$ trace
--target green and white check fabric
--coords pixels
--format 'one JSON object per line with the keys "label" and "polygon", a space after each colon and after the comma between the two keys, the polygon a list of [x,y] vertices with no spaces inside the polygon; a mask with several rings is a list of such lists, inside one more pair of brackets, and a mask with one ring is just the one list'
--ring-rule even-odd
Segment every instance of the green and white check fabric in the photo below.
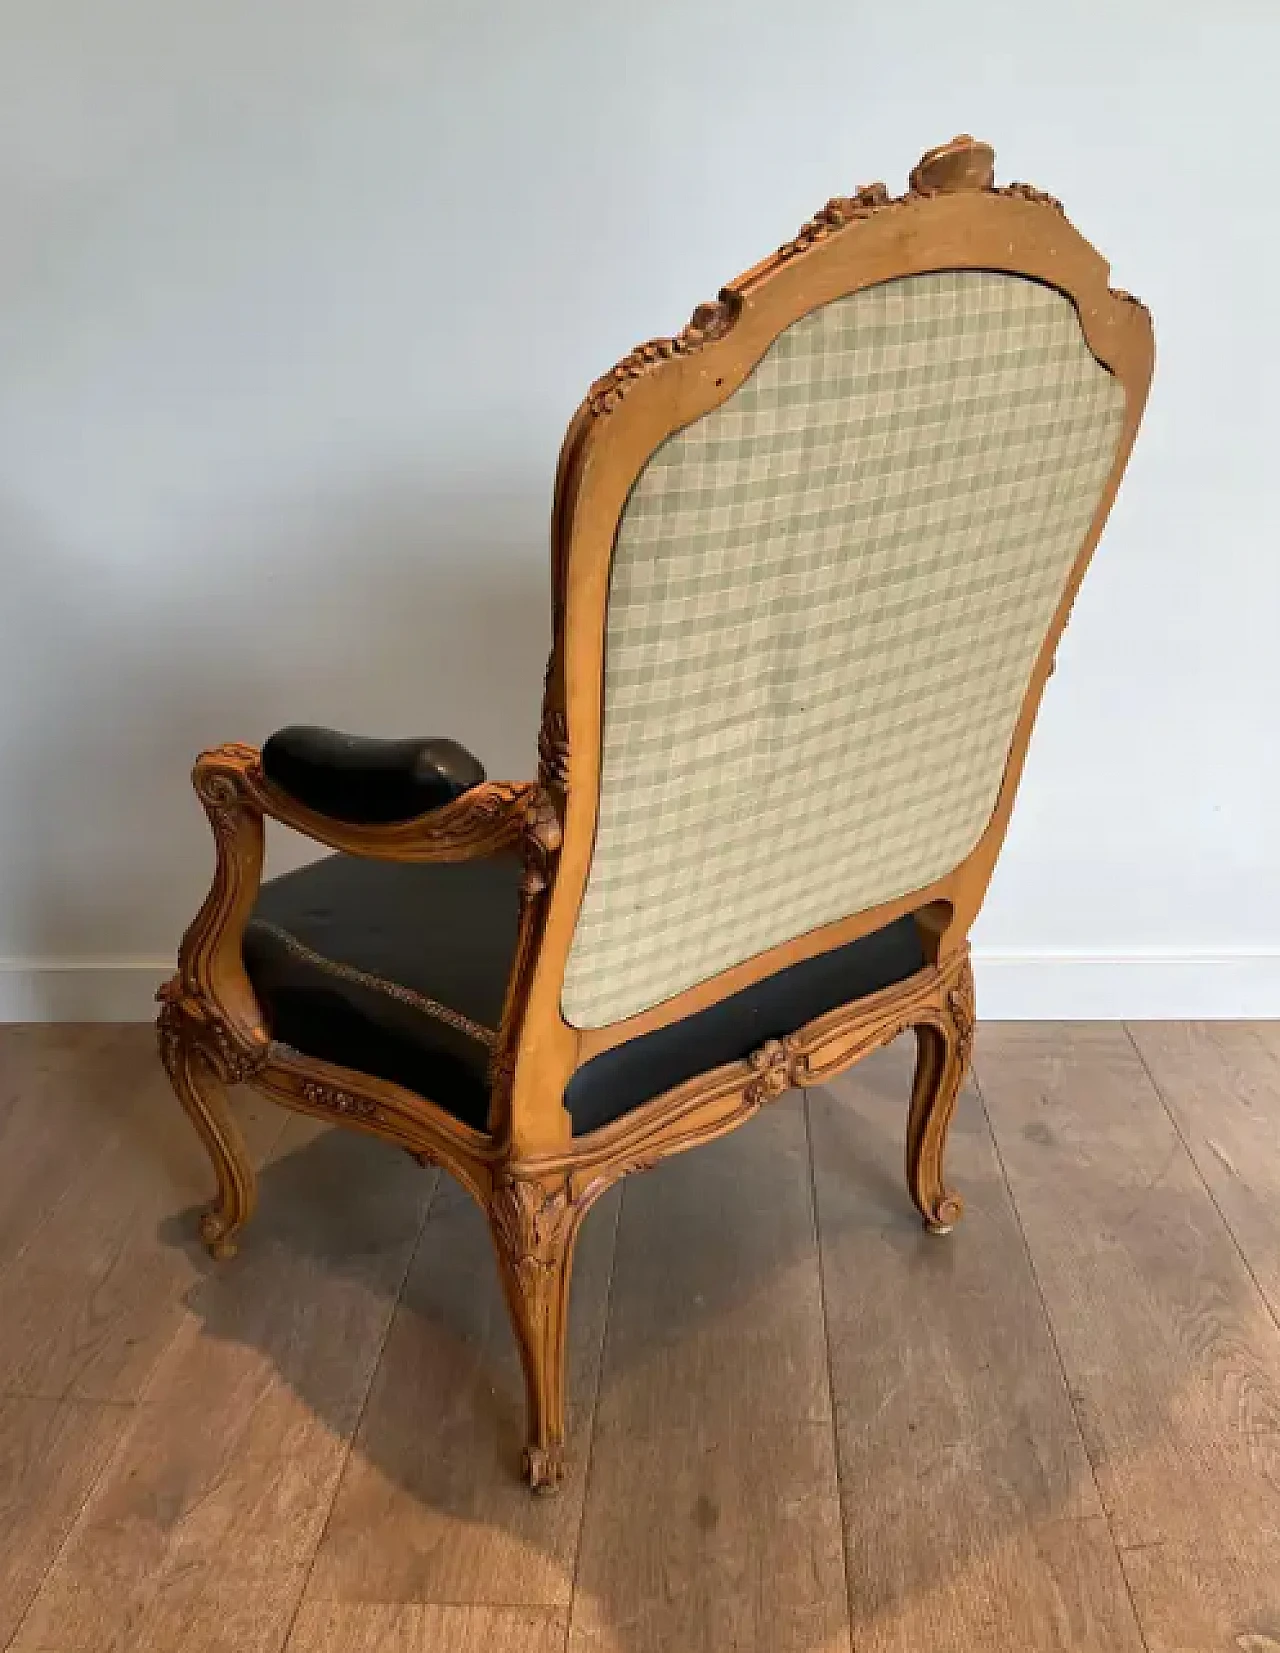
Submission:
{"label": "green and white check fabric", "polygon": [[629,1016],[789,938],[925,885],[952,869],[974,846],[991,815],[1030,672],[1113,461],[1124,415],[1124,390],[1090,353],[1072,304],[1053,288],[1002,273],[950,271],[895,280],[838,300],[791,325],[729,401],[662,444],[635,483],[617,532],[607,618],[598,836],[564,981],[562,1007],[569,1024],[596,1027]]}

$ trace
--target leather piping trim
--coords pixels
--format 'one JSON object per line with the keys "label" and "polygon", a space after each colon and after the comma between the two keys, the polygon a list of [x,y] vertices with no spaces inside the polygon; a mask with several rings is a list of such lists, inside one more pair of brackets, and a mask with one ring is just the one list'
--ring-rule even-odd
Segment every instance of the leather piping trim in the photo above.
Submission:
{"label": "leather piping trim", "polygon": [[495,1047],[497,1032],[425,995],[352,966],[333,961],[312,950],[283,928],[265,920],[255,920],[255,927],[271,934],[294,956],[334,976],[382,994],[427,1014],[490,1049]]}

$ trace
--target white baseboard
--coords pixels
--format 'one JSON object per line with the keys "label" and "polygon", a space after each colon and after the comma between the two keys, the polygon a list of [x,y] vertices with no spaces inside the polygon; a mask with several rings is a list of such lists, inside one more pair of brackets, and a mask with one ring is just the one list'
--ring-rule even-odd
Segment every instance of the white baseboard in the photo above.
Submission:
{"label": "white baseboard", "polygon": [[974,947],[974,960],[979,1018],[991,1020],[1098,1020],[1267,1019],[1280,1017],[1280,950],[1237,949],[1214,952],[1181,951],[1174,949],[1096,953],[1070,951],[1016,952]]}
{"label": "white baseboard", "polygon": [[29,1022],[139,1022],[155,1020],[155,994],[158,986],[174,974],[175,962],[90,960],[82,961],[41,961],[1,960],[0,965],[0,1023]]}
{"label": "white baseboard", "polygon": [[[1280,1018],[1280,950],[1085,952],[1015,952],[977,948],[974,955],[980,1017],[991,1020]],[[11,961],[0,961],[0,1022],[137,1022],[153,1020],[155,989],[174,972],[173,962],[135,961]]]}

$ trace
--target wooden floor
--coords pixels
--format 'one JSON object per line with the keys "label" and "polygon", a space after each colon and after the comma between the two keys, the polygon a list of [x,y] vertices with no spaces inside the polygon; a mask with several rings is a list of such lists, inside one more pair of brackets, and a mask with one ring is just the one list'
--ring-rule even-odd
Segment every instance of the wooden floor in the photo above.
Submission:
{"label": "wooden floor", "polygon": [[242,1114],[262,1170],[263,1207],[236,1261],[214,1266],[191,1241],[209,1170],[167,1089],[143,1027],[0,1029],[0,1645],[21,1653],[518,1653],[974,1653],[1069,1649],[1116,1653],[1263,1653],[1280,1650],[1280,1025],[1018,1025],[980,1029],[976,1084],[963,1097],[950,1162],[969,1214],[947,1240],[924,1235],[907,1204],[900,1167],[910,1049],[903,1041],[828,1089],[788,1097],[740,1133],[616,1189],[587,1223],[574,1293],[573,1474],[559,1499],[533,1500],[517,1482],[521,1383],[481,1219],[456,1187],[393,1151],[242,1098]]}

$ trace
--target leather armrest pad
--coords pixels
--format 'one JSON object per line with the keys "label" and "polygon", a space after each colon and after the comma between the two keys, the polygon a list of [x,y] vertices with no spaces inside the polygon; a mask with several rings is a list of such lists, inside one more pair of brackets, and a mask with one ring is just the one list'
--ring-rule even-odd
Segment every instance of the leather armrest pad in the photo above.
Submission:
{"label": "leather armrest pad", "polygon": [[486,779],[481,763],[458,742],[440,737],[381,740],[310,726],[290,726],[273,733],[262,748],[262,767],[267,780],[294,800],[325,817],[351,824],[387,824],[408,820],[444,806]]}

